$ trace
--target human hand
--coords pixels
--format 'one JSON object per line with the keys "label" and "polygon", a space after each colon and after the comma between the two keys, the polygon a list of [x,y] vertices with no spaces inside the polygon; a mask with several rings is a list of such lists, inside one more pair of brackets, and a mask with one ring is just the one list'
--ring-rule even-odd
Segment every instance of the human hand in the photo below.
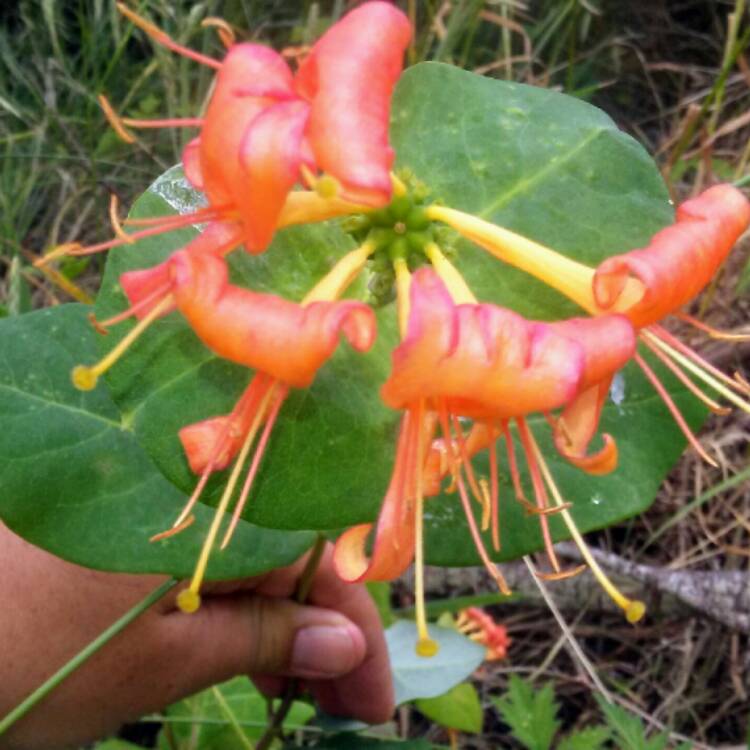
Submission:
{"label": "human hand", "polygon": [[[305,606],[290,601],[305,561],[252,579],[206,585],[202,592],[203,605],[196,614],[186,615],[177,610],[173,591],[123,631],[0,738],[1,750],[35,750],[77,746],[115,731],[119,725],[167,705],[211,685],[241,674],[250,674],[260,689],[270,695],[282,692],[286,677],[302,678],[323,710],[375,723],[387,720],[393,711],[393,696],[385,643],[377,612],[365,588],[342,583],[333,570],[329,548],[323,556]],[[70,564],[25,542],[0,523],[0,599],[4,604],[0,618],[0,718],[95,637],[162,582],[162,577],[102,573]]]}

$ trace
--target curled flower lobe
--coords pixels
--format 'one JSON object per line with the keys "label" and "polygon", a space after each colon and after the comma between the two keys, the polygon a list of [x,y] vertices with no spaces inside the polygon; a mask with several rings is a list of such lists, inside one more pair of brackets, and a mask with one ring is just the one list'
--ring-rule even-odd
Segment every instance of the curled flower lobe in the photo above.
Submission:
{"label": "curled flower lobe", "polygon": [[348,529],[337,540],[333,561],[340,578],[350,582],[369,580],[391,580],[402,574],[412,562],[415,550],[415,526],[416,520],[415,505],[418,492],[418,441],[422,439],[422,445],[427,445],[434,429],[434,420],[420,424],[418,410],[412,409],[404,414],[400,426],[394,467],[391,478],[375,528],[375,538],[371,557],[367,556],[366,543],[374,524],[361,524]]}
{"label": "curled flower lobe", "polygon": [[342,184],[344,197],[354,202],[375,206],[386,204],[391,196],[390,171],[394,157],[388,138],[389,115],[391,94],[401,71],[403,55],[411,37],[412,29],[407,17],[390,2],[370,2],[362,5],[348,14],[319,40],[302,64],[295,78],[295,89],[311,106],[308,134],[309,142],[319,168],[337,178]]}
{"label": "curled flower lobe", "polygon": [[367,351],[374,340],[376,329],[375,315],[367,305],[354,301],[327,302],[317,301],[302,305],[290,302],[274,295],[258,293],[229,284],[226,262],[212,255],[177,252],[169,260],[175,304],[201,340],[218,355],[229,360],[263,372],[292,387],[306,387],[310,385],[318,369],[333,354],[342,333],[356,351]]}
{"label": "curled flower lobe", "polygon": [[394,351],[392,373],[380,392],[386,404],[398,410],[423,397],[435,411],[439,399],[450,412],[477,419],[495,418],[502,419],[555,408],[567,403],[576,393],[583,375],[584,355],[581,346],[566,336],[558,334],[550,324],[531,322],[511,311],[488,304],[456,305],[440,278],[430,268],[422,268],[414,274],[411,286],[411,304],[407,333],[403,343]]}
{"label": "curled flower lobe", "polygon": [[[604,310],[616,309],[628,316],[636,327],[647,326],[674,312],[698,294],[707,284],[723,262],[737,240],[750,224],[750,204],[739,190],[728,184],[721,184],[710,188],[700,195],[681,204],[677,211],[676,222],[654,235],[646,247],[608,258],[597,267],[593,279],[593,292],[597,305]],[[642,293],[634,301],[621,299],[630,279],[632,286],[633,276]]]}
{"label": "curled flower lobe", "polygon": [[582,470],[598,475],[610,473],[616,468],[618,455],[615,440],[608,434],[603,434],[604,446],[592,455],[587,454],[588,447],[598,428],[602,409],[608,394],[614,374],[632,358],[636,350],[636,333],[628,318],[623,315],[607,315],[594,318],[577,318],[551,324],[558,333],[580,343],[584,353],[583,375],[577,395],[567,403],[555,423],[554,432],[555,445],[562,456]]}

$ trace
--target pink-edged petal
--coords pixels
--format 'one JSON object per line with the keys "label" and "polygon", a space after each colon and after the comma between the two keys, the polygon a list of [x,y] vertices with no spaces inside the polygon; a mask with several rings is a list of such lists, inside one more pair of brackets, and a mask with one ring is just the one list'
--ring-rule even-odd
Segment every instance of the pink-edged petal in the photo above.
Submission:
{"label": "pink-edged petal", "polygon": [[584,350],[584,371],[578,395],[566,405],[556,424],[554,435],[555,444],[561,455],[574,465],[590,474],[601,475],[609,473],[616,468],[618,459],[617,445],[609,434],[601,435],[605,445],[598,451],[590,455],[587,448],[597,432],[602,409],[607,397],[614,374],[626,364],[635,354],[637,341],[635,328],[625,315],[616,314],[590,318],[575,318],[550,324],[557,332],[579,343]]}
{"label": "pink-edged petal", "polygon": [[435,411],[440,399],[450,412],[478,419],[505,419],[558,407],[568,402],[577,392],[582,378],[584,362],[583,348],[576,342],[560,335],[548,324],[529,321],[511,311],[489,304],[455,305],[443,283],[434,271],[423,267],[412,276],[408,330],[403,343],[394,351],[392,373],[380,392],[385,403],[393,408],[402,408],[424,397]]}
{"label": "pink-edged petal", "polygon": [[[201,134],[200,159],[205,191],[212,205],[236,204],[246,188],[246,173],[240,161],[240,147],[249,126],[260,113],[277,102],[279,96],[294,96],[292,73],[283,57],[270,48],[257,44],[243,43],[234,45],[228,52],[217,77],[215,88],[207,109]],[[259,96],[254,96],[242,93],[243,88],[260,82],[264,85]]]}
{"label": "pink-edged petal", "polygon": [[273,295],[258,293],[229,284],[226,264],[223,259],[205,254],[200,255],[179,252],[170,257],[169,266],[176,305],[201,340],[219,356],[265,373],[292,387],[306,387],[310,385],[317,371],[334,352],[342,334],[357,351],[365,351],[372,345],[377,330],[374,312],[364,303],[348,300],[337,302],[314,302],[303,306]]}
{"label": "pink-edged petal", "polygon": [[348,14],[321,37],[301,66],[295,78],[296,91],[312,104],[308,135],[317,164],[321,170],[334,176],[343,184],[345,197],[353,202],[376,206],[383,205],[390,201],[391,189],[390,171],[394,157],[388,138],[390,104],[393,88],[401,72],[404,52],[411,37],[412,29],[407,17],[395,6],[386,2],[371,2],[362,5]]}
{"label": "pink-edged petal", "polygon": [[[673,312],[696,296],[710,281],[739,237],[750,225],[750,203],[739,190],[728,184],[714,186],[698,196],[682,204],[677,211],[676,222],[654,235],[646,247],[608,258],[597,268],[593,281],[593,292],[597,304],[607,311],[617,305],[617,309],[626,314],[637,327],[647,326]],[[624,309],[620,298],[632,276],[642,283],[643,293]]]}
{"label": "pink-edged petal", "polygon": [[191,469],[196,474],[200,474],[210,466],[213,471],[224,470],[239,451],[249,429],[256,417],[258,409],[274,383],[272,379],[262,374],[254,376],[230,414],[209,418],[182,428],[178,434]]}
{"label": "pink-edged petal", "polygon": [[[349,529],[340,536],[335,545],[333,562],[337,573],[343,580],[351,582],[360,581],[391,580],[401,575],[412,562],[415,548],[415,516],[413,462],[416,434],[413,413],[407,412],[402,418],[397,445],[394,469],[375,527],[371,524],[360,524]],[[368,538],[374,527],[375,533],[372,555],[368,557],[366,549]]]}
{"label": "pink-edged petal", "polygon": [[583,391],[567,405],[558,419],[554,431],[555,446],[560,454],[573,465],[592,475],[602,475],[610,473],[616,469],[618,460],[618,452],[616,444],[612,436],[606,433],[602,434],[603,447],[591,454],[587,453],[589,444],[597,431],[603,405],[607,397],[611,383],[611,377]]}
{"label": "pink-edged petal", "polygon": [[244,191],[237,198],[237,205],[245,227],[245,246],[251,252],[263,251],[271,241],[287,196],[298,178],[301,159],[301,143],[309,115],[309,105],[302,101],[289,101],[273,105],[257,116],[249,127],[240,145],[239,158],[245,173]]}
{"label": "pink-edged petal", "polygon": [[[167,294],[171,288],[171,281],[169,271],[169,259],[150,268],[131,271],[123,273],[119,280],[123,290],[132,306],[137,306],[136,316],[140,319],[150,312],[153,307],[161,301],[159,294]],[[209,254],[224,255],[242,243],[243,237],[241,228],[238,224],[230,222],[211,222],[204,231],[185,246],[181,251],[192,255]],[[173,307],[163,314],[167,315]]]}

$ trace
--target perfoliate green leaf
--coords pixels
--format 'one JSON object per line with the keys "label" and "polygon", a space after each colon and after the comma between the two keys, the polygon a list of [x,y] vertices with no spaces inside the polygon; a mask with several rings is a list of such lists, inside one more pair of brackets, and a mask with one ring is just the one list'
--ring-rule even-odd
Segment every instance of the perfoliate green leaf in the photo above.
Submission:
{"label": "perfoliate green leaf", "polygon": [[558,707],[554,699],[554,690],[550,683],[536,691],[531,684],[516,675],[511,675],[507,693],[499,698],[493,698],[494,703],[505,723],[509,725],[512,733],[528,750],[550,750],[555,735],[561,723],[556,719]]}
{"label": "perfoliate green leaf", "polygon": [[419,698],[431,698],[440,695],[465,679],[477,668],[484,658],[484,649],[455,630],[431,625],[430,636],[438,643],[439,649],[435,656],[423,657],[416,654],[417,631],[414,623],[410,621],[398,621],[385,631],[393,677],[397,705]]}
{"label": "perfoliate green leaf", "polygon": [[[185,578],[191,574],[212,514],[208,507],[197,508],[195,524],[176,538],[150,544],[149,537],[168,527],[187,498],[161,476],[135,440],[131,421],[121,416],[104,386],[86,394],[74,389],[69,376],[73,366],[95,355],[94,334],[87,320],[87,309],[79,305],[66,305],[0,321],[0,349],[3,358],[0,373],[0,415],[4,427],[0,434],[0,519],[19,535],[59,556],[89,567],[118,571],[171,574]],[[243,522],[234,543],[224,552],[213,557],[209,573],[210,577],[231,578],[252,575],[293,562],[312,542],[311,534],[270,531]]]}
{"label": "perfoliate green leaf", "polygon": [[428,718],[442,726],[465,732],[478,734],[482,732],[483,713],[479,697],[475,687],[469,683],[461,683],[440,696],[426,699],[420,699],[415,702],[416,708]]}
{"label": "perfoliate green leaf", "polygon": [[[590,264],[642,243],[674,217],[657,169],[641,147],[595,107],[551,91],[484,78],[447,66],[427,63],[409,69],[400,80],[393,102],[392,139],[400,165],[428,185],[436,199],[502,224]],[[390,353],[398,341],[394,304],[378,310],[378,339],[369,354],[356,354],[344,344],[319,373],[311,389],[292,392],[281,412],[244,516],[260,526],[283,529],[333,529],[375,519],[392,470],[399,414],[383,406],[378,393],[390,370]],[[197,480],[188,467],[176,432],[187,424],[229,411],[253,373],[215,358],[176,313],[155,324],[111,371],[107,379],[115,400],[136,437],[165,476],[185,494],[193,489]],[[544,418],[534,417],[530,421],[581,530],[603,527],[643,510],[652,502],[659,484],[685,445],[665,406],[632,365],[619,376],[603,414],[601,429],[613,435],[619,446],[619,469],[608,477],[589,477],[556,457]],[[255,257],[238,250],[230,258],[234,282],[297,300],[354,244],[336,223],[281,230],[268,252]],[[467,242],[459,241],[457,264],[480,300],[496,302],[533,318],[552,319],[572,315],[576,308],[551,289],[493,259]],[[478,562],[456,495],[446,494],[427,501],[425,518],[428,562],[450,565]],[[121,311],[126,303],[117,279],[124,270],[151,266],[185,243],[197,231],[193,227],[112,250],[96,309],[100,318]],[[512,499],[506,465],[501,461],[501,559],[513,559],[542,545],[537,521]],[[142,196],[132,213],[143,217],[191,210],[197,198],[173,170]],[[692,424],[701,418],[701,412],[668,377],[664,380]],[[108,351],[130,326],[127,322],[100,343]],[[212,504],[225,477],[216,477],[202,500]],[[368,271],[349,293],[367,299]],[[550,518],[554,539],[567,536],[559,517]],[[480,476],[489,472],[485,457],[475,461]],[[51,465],[45,482],[56,482],[57,469]],[[117,533],[133,528],[121,520]]]}

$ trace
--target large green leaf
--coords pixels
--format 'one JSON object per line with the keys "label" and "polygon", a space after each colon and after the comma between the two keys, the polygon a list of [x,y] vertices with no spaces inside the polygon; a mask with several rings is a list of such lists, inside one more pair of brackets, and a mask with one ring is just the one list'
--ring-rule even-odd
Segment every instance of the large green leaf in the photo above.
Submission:
{"label": "large green leaf", "polygon": [[[171,574],[182,577],[190,576],[212,514],[207,506],[198,509],[194,526],[173,539],[151,544],[149,536],[166,528],[186,498],[159,473],[134,439],[131,424],[120,416],[105,387],[84,394],[75,389],[70,380],[70,369],[84,358],[95,356],[94,335],[86,317],[87,309],[79,305],[68,305],[0,321],[0,412],[3,428],[0,434],[0,520],[33,543],[74,562],[91,567],[117,571]],[[256,574],[292,562],[311,544],[312,534],[274,531],[242,522],[232,546],[223,553],[213,557],[208,576],[225,579]]]}
{"label": "large green leaf", "polygon": [[[546,90],[486,79],[443,65],[425,64],[406,71],[394,98],[392,138],[400,166],[409,168],[441,201],[496,221],[590,263],[639,244],[674,217],[657,169],[644,151],[600,111],[583,102]],[[389,478],[399,415],[382,406],[377,393],[389,370],[390,352],[397,342],[394,306],[389,304],[378,311],[379,337],[371,353],[357,356],[343,344],[310,389],[293,393],[285,404],[245,515],[250,521],[274,528],[338,528],[375,518]],[[218,360],[203,346],[177,314],[158,322],[111,372],[109,386],[143,446],[166,476],[185,492],[195,484],[177,440],[177,430],[188,423],[228,411],[252,373]],[[627,367],[605,409],[601,427],[619,440],[620,467],[611,477],[589,478],[555,457],[544,421],[536,419],[533,424],[582,530],[602,527],[643,510],[651,503],[662,479],[685,445],[665,407],[635,368]],[[336,224],[282,230],[267,253],[253,258],[239,250],[231,260],[235,280],[257,290],[273,290],[296,301],[352,243]],[[552,319],[572,314],[576,308],[553,291],[462,241],[458,264],[480,299],[502,303],[532,317]],[[469,564],[477,561],[455,495],[430,500],[427,507],[428,559],[436,564]],[[125,303],[117,278],[125,269],[149,266],[183,244],[196,231],[191,228],[111,251],[97,311],[102,317],[122,309]],[[510,498],[503,480],[502,550],[497,559],[512,558],[540,546],[537,524]],[[193,199],[172,172],[139,199],[133,214],[147,216],[189,210]],[[679,391],[675,398],[694,424],[702,415]],[[551,521],[557,539],[565,535],[557,517]],[[114,335],[102,339],[102,351],[112,346]],[[365,295],[365,278],[351,293]],[[217,481],[204,500],[215,501]],[[479,460],[477,470],[487,473],[487,465]]]}

